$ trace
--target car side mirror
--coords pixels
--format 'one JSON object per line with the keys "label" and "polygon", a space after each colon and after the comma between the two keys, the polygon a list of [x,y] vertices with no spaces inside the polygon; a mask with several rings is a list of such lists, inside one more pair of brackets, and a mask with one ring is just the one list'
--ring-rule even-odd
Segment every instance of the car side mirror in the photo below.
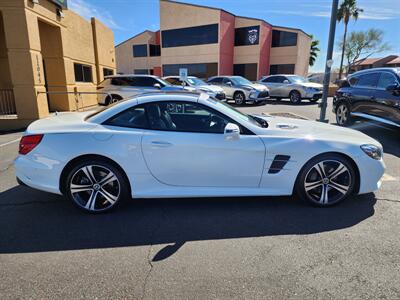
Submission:
{"label": "car side mirror", "polygon": [[392,93],[396,92],[400,92],[400,85],[398,84],[392,84],[386,87],[386,89],[387,91]]}
{"label": "car side mirror", "polygon": [[232,86],[232,83],[231,82],[227,82],[226,85],[231,86]]}
{"label": "car side mirror", "polygon": [[155,83],[153,86],[154,88],[161,89],[161,85],[159,83]]}
{"label": "car side mirror", "polygon": [[240,139],[240,129],[238,125],[233,123],[228,123],[225,127],[224,132],[224,136],[226,140],[236,140]]}
{"label": "car side mirror", "polygon": [[284,84],[289,84],[290,82],[290,81],[286,79],[286,80],[283,81]]}

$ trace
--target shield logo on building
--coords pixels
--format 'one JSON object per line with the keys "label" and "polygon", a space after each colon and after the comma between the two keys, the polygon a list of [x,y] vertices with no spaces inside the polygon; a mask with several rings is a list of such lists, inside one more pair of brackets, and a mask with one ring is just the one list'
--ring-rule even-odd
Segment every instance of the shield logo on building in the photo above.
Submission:
{"label": "shield logo on building", "polygon": [[251,44],[253,44],[257,41],[258,35],[258,31],[257,29],[253,29],[248,31],[248,39]]}

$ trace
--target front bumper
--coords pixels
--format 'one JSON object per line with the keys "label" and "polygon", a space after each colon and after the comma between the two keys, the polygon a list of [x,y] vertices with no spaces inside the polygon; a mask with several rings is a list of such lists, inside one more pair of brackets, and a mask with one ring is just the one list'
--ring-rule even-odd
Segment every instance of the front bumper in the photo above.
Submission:
{"label": "front bumper", "polygon": [[249,101],[255,102],[259,102],[263,101],[268,100],[270,96],[268,91],[263,91],[259,92],[250,92],[246,100]]}
{"label": "front bumper", "polygon": [[373,192],[379,189],[381,185],[382,181],[382,176],[384,175],[386,167],[383,159],[379,160],[375,160],[364,154],[362,154],[355,160],[358,167],[360,175],[360,181],[359,194],[364,194]]}
{"label": "front bumper", "polygon": [[311,92],[305,94],[307,95],[303,98],[317,100],[322,98],[322,91],[317,91],[319,92]]}

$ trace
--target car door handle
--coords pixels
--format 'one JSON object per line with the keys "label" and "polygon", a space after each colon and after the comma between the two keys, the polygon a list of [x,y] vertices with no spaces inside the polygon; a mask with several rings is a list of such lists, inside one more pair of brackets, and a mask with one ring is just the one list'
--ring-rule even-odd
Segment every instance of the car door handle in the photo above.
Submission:
{"label": "car door handle", "polygon": [[151,143],[153,146],[164,147],[169,147],[173,145],[173,144],[168,142],[162,141],[151,141]]}

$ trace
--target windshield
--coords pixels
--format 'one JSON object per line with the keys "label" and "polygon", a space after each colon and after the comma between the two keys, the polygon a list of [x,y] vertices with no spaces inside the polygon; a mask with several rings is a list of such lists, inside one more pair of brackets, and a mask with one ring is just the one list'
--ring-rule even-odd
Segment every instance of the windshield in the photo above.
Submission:
{"label": "windshield", "polygon": [[208,84],[204,82],[204,81],[200,79],[195,77],[190,77],[192,78],[187,78],[187,80],[191,85],[196,86],[206,85]]}
{"label": "windshield", "polygon": [[165,80],[161,78],[158,78],[159,81],[166,86],[171,86],[171,84]]}
{"label": "windshield", "polygon": [[219,101],[212,98],[209,98],[218,109],[223,113],[229,115],[233,115],[241,120],[249,122],[259,127],[264,127],[264,128],[268,127],[268,123],[263,119],[254,116],[248,115],[236,109],[230,105],[224,102]]}
{"label": "windshield", "polygon": [[250,81],[245,78],[244,78],[240,76],[236,76],[234,77],[230,77],[230,78],[235,84],[242,85],[248,85],[253,84]]}
{"label": "windshield", "polygon": [[288,79],[293,83],[305,83],[309,82],[308,80],[303,77],[299,76],[288,76]]}

